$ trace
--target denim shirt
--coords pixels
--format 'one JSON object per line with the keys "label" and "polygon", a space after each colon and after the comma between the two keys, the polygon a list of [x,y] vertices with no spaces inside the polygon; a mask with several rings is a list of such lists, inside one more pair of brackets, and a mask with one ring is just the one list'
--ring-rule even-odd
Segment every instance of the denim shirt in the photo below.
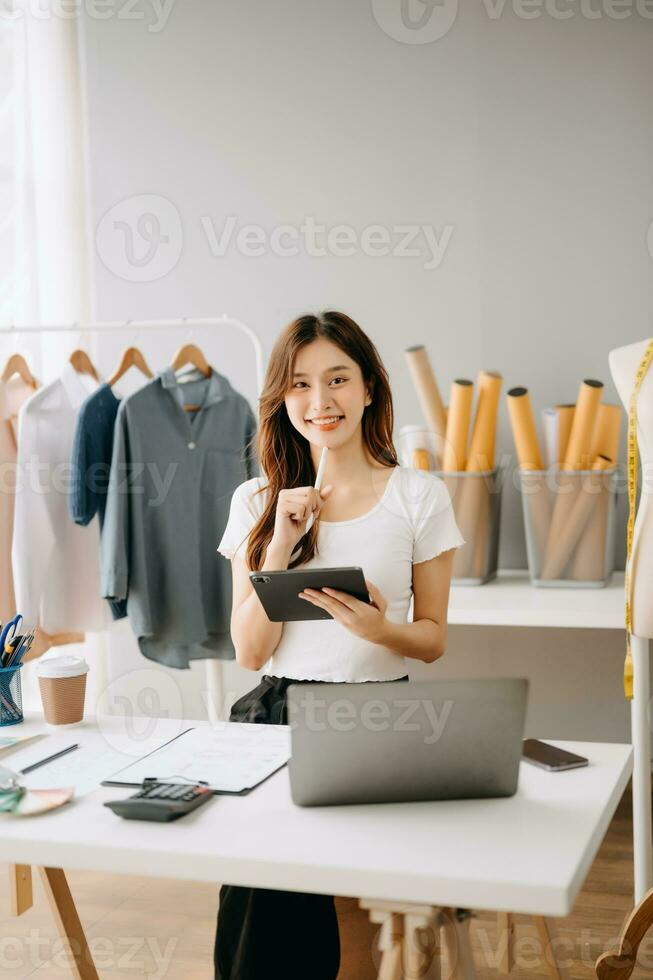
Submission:
{"label": "denim shirt", "polygon": [[[102,534],[112,452],[115,420],[120,402],[109,384],[103,382],[82,404],[77,417],[71,456],[71,482],[69,500],[69,511],[74,522],[82,526],[88,525],[97,512]],[[108,600],[114,620],[125,618],[127,614],[126,600]]]}
{"label": "denim shirt", "polygon": [[[171,667],[188,668],[191,659],[234,659],[235,652],[230,635],[232,583],[230,562],[215,551],[228,519],[232,494],[238,485],[260,472],[251,443],[256,431],[256,420],[247,400],[232,388],[227,378],[213,371],[208,378],[181,384],[170,367],[121,403],[117,414],[101,551],[102,595],[113,600],[126,599],[129,618],[143,655]],[[184,404],[200,405],[194,414],[184,410]]]}

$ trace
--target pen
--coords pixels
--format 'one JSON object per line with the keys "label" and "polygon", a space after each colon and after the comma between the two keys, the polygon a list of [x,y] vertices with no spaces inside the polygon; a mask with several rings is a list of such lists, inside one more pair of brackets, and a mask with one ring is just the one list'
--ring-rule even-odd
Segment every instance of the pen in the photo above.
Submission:
{"label": "pen", "polygon": [[74,744],[50,756],[29,765],[18,771],[23,775],[24,775],[39,767],[64,755],[78,748],[79,744]]}
{"label": "pen", "polygon": [[[314,488],[319,490],[323,481],[324,471],[326,463],[326,459],[328,451],[328,447],[324,445],[322,452],[318,469]],[[314,515],[312,512],[308,518],[305,533],[307,533],[311,528],[314,522]]]}

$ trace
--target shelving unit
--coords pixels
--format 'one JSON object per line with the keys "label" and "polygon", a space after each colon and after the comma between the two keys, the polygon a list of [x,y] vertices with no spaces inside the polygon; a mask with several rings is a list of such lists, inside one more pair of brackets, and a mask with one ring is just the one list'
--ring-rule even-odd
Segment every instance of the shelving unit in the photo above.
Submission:
{"label": "shelving unit", "polygon": [[[494,581],[478,586],[451,586],[448,620],[449,626],[483,626],[529,628],[613,629],[621,632],[624,640],[623,653],[625,657],[625,615],[624,572],[614,572],[609,584],[602,588],[544,588],[532,586],[527,570],[501,570]],[[649,708],[651,695],[649,669],[649,644],[643,640],[632,644],[635,682],[633,699],[631,703],[631,735],[634,759],[633,774],[633,818],[635,902],[639,902],[653,885],[653,850],[651,828],[651,732],[649,722]]]}
{"label": "shelving unit", "polygon": [[496,580],[480,586],[451,586],[448,619],[449,625],[487,625],[491,626],[549,628],[595,628],[625,630],[624,600],[624,572],[614,573],[611,582],[603,588],[540,588],[532,586],[527,570],[501,570]]}

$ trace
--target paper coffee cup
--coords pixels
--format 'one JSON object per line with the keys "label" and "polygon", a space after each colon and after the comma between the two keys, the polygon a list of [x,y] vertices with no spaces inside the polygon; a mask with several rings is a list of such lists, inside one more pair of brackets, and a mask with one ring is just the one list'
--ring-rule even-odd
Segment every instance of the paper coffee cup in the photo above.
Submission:
{"label": "paper coffee cup", "polygon": [[89,668],[85,658],[69,655],[42,659],[37,663],[37,674],[46,723],[54,725],[64,725],[80,722],[83,718],[86,683],[86,676]]}

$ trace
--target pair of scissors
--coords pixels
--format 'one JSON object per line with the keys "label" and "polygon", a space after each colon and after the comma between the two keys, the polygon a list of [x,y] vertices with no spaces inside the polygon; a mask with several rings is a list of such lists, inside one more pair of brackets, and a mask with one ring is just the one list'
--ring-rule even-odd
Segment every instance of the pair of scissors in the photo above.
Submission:
{"label": "pair of scissors", "polygon": [[16,616],[9,620],[4,626],[0,635],[0,654],[4,653],[7,645],[11,643],[18,631],[22,618],[22,614],[16,614]]}

